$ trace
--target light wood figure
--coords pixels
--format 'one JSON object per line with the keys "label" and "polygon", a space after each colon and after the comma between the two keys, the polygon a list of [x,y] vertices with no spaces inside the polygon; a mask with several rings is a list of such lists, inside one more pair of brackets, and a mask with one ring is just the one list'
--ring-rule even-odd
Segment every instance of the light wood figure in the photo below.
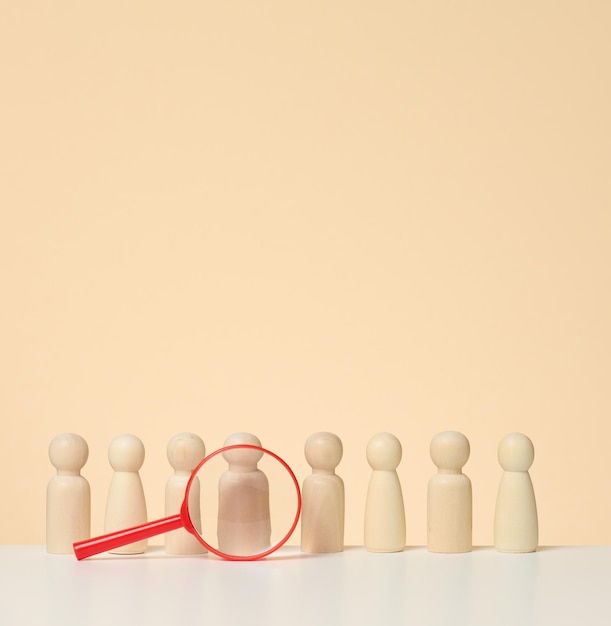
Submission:
{"label": "light wood figure", "polygon": [[470,447],[468,439],[461,433],[454,431],[445,431],[436,435],[431,442],[430,449],[431,457],[439,472],[432,476],[428,484],[427,503],[428,551],[438,553],[464,553],[472,550],[472,488],[470,479],[461,472],[470,455]]}
{"label": "light wood figure", "polygon": [[531,479],[528,471],[534,460],[534,447],[532,442],[527,436],[520,433],[511,433],[503,438],[498,447],[498,459],[504,471],[500,482],[497,496],[494,525],[494,546],[500,552],[519,553],[534,552],[538,544],[538,520],[535,496]]}
{"label": "light wood figure", "polygon": [[304,450],[306,459],[312,469],[312,473],[303,481],[301,528],[301,551],[308,553],[328,553],[341,552],[344,548],[345,493],[343,480],[334,472],[343,455],[342,442],[337,435],[327,432],[318,432],[311,435],[306,441]]}
{"label": "light wood figure", "polygon": [[384,432],[376,435],[368,442],[366,453],[368,462],[373,470],[368,487],[365,511],[364,536],[365,548],[371,552],[397,552],[404,550],[406,539],[406,528],[404,504],[401,486],[396,470],[402,458],[402,450],[401,443],[394,435]]}
{"label": "light wood figure", "polygon": [[[166,484],[165,495],[165,515],[169,516],[180,512],[181,506],[185,496],[186,487],[192,472],[205,456],[205,445],[200,437],[192,433],[180,433],[171,438],[167,447],[167,458],[174,470],[174,475],[169,478]],[[184,529],[178,529],[165,534],[164,544],[166,553],[176,555],[201,554],[207,552],[204,546],[189,532]],[[189,493],[189,512],[191,520],[197,530],[201,535],[200,485],[199,478],[195,477]]]}
{"label": "light wood figure", "polygon": [[[141,480],[138,472],[143,464],[145,456],[144,445],[138,437],[130,434],[124,434],[114,438],[110,444],[108,454],[110,464],[114,471],[110,486],[106,505],[104,529],[107,533],[129,528],[147,522],[147,516],[144,492]],[[145,552],[148,540],[144,539],[110,551],[116,554],[139,554]]]}
{"label": "light wood figure", "polygon": [[[229,467],[219,478],[219,500],[217,534],[219,550],[227,554],[239,556],[248,556],[258,554],[269,548],[271,544],[271,527],[268,478],[257,466],[264,452],[248,449],[237,449],[224,452],[223,456]],[[224,446],[239,444],[248,444],[261,447],[261,441],[254,435],[247,433],[235,433],[226,439]]]}
{"label": "light wood figure", "polygon": [[53,554],[73,554],[73,542],[90,538],[91,499],[89,482],[79,473],[88,458],[88,445],[81,436],[71,433],[64,433],[56,436],[51,442],[49,448],[49,459],[58,472],[48,483],[46,498],[46,551]]}

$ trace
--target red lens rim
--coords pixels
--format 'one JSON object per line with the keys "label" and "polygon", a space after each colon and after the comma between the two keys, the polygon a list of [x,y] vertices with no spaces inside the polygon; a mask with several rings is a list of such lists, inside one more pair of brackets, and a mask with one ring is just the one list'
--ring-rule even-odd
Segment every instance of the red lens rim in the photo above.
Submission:
{"label": "red lens rim", "polygon": [[[208,551],[225,560],[238,561],[252,561],[261,559],[276,551],[286,543],[293,533],[298,523],[302,507],[302,498],[299,483],[294,473],[290,467],[280,456],[269,450],[259,446],[248,444],[235,444],[220,448],[206,456],[193,471],[190,477],[185,490],[185,497],[181,507],[181,515],[184,526]],[[265,551],[252,555],[234,555],[225,553],[212,546],[197,532],[190,518],[188,507],[189,495],[193,481],[202,467],[213,458],[226,451],[236,449],[253,449],[269,455],[281,464],[289,474],[295,487],[297,498],[297,507],[295,517],[289,530],[281,540]]]}

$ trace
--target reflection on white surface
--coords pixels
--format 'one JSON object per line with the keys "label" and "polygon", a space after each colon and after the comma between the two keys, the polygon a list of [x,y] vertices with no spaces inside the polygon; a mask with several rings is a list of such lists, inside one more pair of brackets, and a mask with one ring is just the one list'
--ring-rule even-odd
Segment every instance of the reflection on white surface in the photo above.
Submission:
{"label": "reflection on white surface", "polygon": [[611,577],[611,547],[588,547],[544,548],[532,554],[499,554],[492,548],[477,548],[470,554],[430,554],[425,548],[409,548],[400,553],[372,554],[360,547],[348,548],[342,553],[318,555],[303,554],[296,548],[285,548],[265,560],[254,562],[228,562],[204,555],[184,557],[168,556],[159,547],[139,556],[101,556],[80,562],[70,555],[49,555],[39,546],[0,546],[0,624],[14,626],[23,624],[62,625],[206,624],[221,625],[365,624],[464,625],[497,625],[582,624],[608,626],[611,622],[608,594]]}

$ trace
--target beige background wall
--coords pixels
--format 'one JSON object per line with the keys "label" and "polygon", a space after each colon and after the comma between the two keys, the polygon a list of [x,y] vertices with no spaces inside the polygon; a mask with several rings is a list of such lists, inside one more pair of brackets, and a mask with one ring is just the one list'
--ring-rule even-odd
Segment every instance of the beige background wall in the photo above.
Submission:
{"label": "beige background wall", "polygon": [[517,429],[532,436],[537,453],[532,475],[538,498],[542,544],[608,544],[610,540],[611,342],[611,4],[603,1],[445,2],[12,2],[0,1],[0,486],[5,509],[0,519],[2,543],[44,543],[45,484],[54,473],[47,456],[48,443],[57,432],[76,431],[89,441],[90,459],[84,470],[93,491],[93,533],[101,532],[110,471],[106,458],[107,444],[117,434],[130,431],[143,439],[148,454],[142,473],[151,518],[162,515],[168,438],[184,429],[198,432],[212,451],[234,430],[250,430],[291,462],[301,479],[308,473],[302,450],[306,436],[319,429],[337,432],[346,452],[339,469],[347,488],[347,544],[362,544],[362,517],[369,470],[363,453],[370,435],[385,429],[398,435],[405,449],[400,472],[407,509],[409,545],[426,541],[426,483],[434,468],[428,454],[429,439],[441,429],[461,429],[471,440],[472,454],[465,470],[474,484],[474,542],[489,545],[499,468],[495,450],[503,434]]}

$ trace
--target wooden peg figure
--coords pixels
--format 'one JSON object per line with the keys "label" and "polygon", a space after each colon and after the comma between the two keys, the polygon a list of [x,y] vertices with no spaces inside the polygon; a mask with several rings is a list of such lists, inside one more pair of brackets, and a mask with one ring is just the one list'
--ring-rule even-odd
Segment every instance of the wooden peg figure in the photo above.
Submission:
{"label": "wooden peg figure", "polygon": [[46,498],[46,551],[53,554],[73,554],[73,542],[90,538],[91,499],[89,482],[79,473],[88,458],[88,446],[83,437],[72,433],[64,433],[56,436],[51,442],[49,448],[49,459],[58,472],[48,483]]}
{"label": "wooden peg figure", "polygon": [[438,468],[438,472],[430,478],[428,485],[427,501],[428,551],[440,553],[460,553],[472,551],[472,488],[470,479],[462,473],[462,468],[466,463],[470,454],[469,440],[461,433],[454,431],[446,431],[438,434],[431,440],[430,451],[432,460]]}
{"label": "wooden peg figure", "polygon": [[[165,515],[169,516],[180,512],[181,506],[185,496],[186,487],[192,472],[205,456],[205,445],[200,437],[192,433],[180,433],[171,438],[167,447],[167,458],[174,471],[174,475],[169,478],[166,484],[165,495]],[[165,534],[164,544],[166,553],[176,555],[201,554],[207,552],[204,546],[189,532],[184,529],[178,529]],[[197,531],[201,534],[200,485],[199,479],[196,475],[192,484],[189,495],[189,515]]]}
{"label": "wooden peg figure", "polygon": [[406,529],[404,503],[401,486],[396,470],[402,458],[402,450],[401,443],[394,435],[384,432],[376,435],[369,441],[366,451],[367,460],[373,471],[370,479],[367,495],[365,512],[364,539],[365,548],[371,552],[396,552],[404,550],[406,539]]}
{"label": "wooden peg figure", "polygon": [[327,432],[318,432],[311,435],[306,441],[304,451],[307,462],[312,468],[312,473],[304,480],[302,492],[301,541],[301,551],[308,553],[331,553],[344,551],[344,543],[345,492],[343,480],[334,472],[343,455],[342,442],[337,435]]}
{"label": "wooden peg figure", "polygon": [[526,435],[519,433],[510,433],[501,440],[498,450],[498,460],[504,471],[499,486],[496,504],[494,526],[494,544],[497,551],[502,552],[519,553],[534,552],[538,544],[538,520],[535,496],[531,479],[528,471],[534,460],[534,447],[532,442]]}
{"label": "wooden peg figure", "polygon": [[[107,533],[129,528],[147,522],[147,516],[144,492],[139,473],[145,457],[145,450],[142,441],[136,436],[129,434],[124,434],[114,438],[110,444],[108,452],[108,457],[110,464],[114,471],[109,490],[106,506],[104,528]],[[116,554],[139,554],[145,552],[148,540],[144,539],[110,551]]]}
{"label": "wooden peg figure", "polygon": [[[250,449],[236,449],[222,453],[229,467],[219,478],[219,499],[217,532],[219,550],[227,554],[245,556],[258,554],[271,547],[271,527],[268,478],[257,466],[258,461],[262,458],[263,452]],[[224,446],[239,444],[248,444],[261,447],[261,441],[254,435],[242,432],[233,434],[226,439]]]}

